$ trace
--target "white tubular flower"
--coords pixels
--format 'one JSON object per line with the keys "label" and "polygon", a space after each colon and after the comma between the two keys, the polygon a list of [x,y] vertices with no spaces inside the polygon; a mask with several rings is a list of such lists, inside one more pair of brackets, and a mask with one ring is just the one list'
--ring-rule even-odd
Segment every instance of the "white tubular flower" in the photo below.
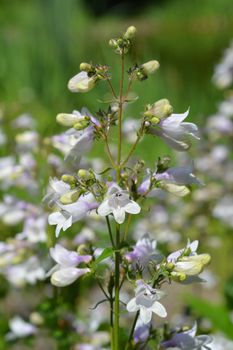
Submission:
{"label": "white tubular flower", "polygon": [[197,254],[196,252],[198,245],[198,241],[194,241],[194,242],[188,244],[186,248],[173,253],[168,256],[167,261],[172,263],[174,264],[174,268],[172,272],[172,275],[180,274],[184,274],[184,276],[195,276],[202,272],[203,268],[210,262],[210,255],[208,254]]}
{"label": "white tubular flower", "polygon": [[82,93],[90,91],[95,86],[97,81],[97,77],[94,75],[90,77],[89,77],[87,72],[83,71],[82,71],[76,75],[69,80],[68,85],[68,89],[72,92],[80,92]]}
{"label": "white tubular flower", "polygon": [[63,229],[63,231],[67,230],[73,223],[82,219],[92,210],[97,208],[98,206],[92,194],[88,193],[90,194],[80,196],[78,200],[75,202],[71,204],[63,205],[59,205],[61,210],[50,214],[48,218],[48,221],[50,225],[56,225],[56,237],[58,237],[61,229]]}
{"label": "white tubular flower", "polygon": [[129,301],[126,307],[128,312],[134,312],[141,311],[139,316],[141,320],[144,324],[148,324],[152,318],[152,314],[154,313],[163,318],[167,316],[166,310],[162,304],[158,301],[165,295],[161,290],[154,289],[142,280],[137,280],[137,287],[135,291],[135,297]]}
{"label": "white tubular flower", "polygon": [[16,316],[9,321],[10,332],[6,334],[6,339],[9,340],[13,340],[18,338],[22,338],[33,335],[37,332],[37,328],[33,325],[29,323],[24,321],[21,317],[17,316]]}
{"label": "white tubular flower", "polygon": [[133,214],[137,214],[139,213],[141,209],[139,205],[134,201],[130,199],[128,192],[126,191],[121,190],[118,186],[113,185],[110,189],[107,195],[107,199],[104,200],[100,205],[97,210],[98,214],[102,216],[106,216],[112,213],[116,222],[119,224],[123,223],[125,219],[125,213]]}
{"label": "white tubular flower", "polygon": [[178,151],[185,151],[189,149],[191,145],[190,139],[188,138],[192,137],[199,140],[198,133],[198,129],[196,125],[197,124],[184,122],[182,121],[189,115],[189,109],[185,113],[179,114],[172,114],[168,117],[160,120],[158,124],[149,127],[149,133],[160,137],[172,148]]}
{"label": "white tubular flower", "polygon": [[89,255],[80,255],[74,251],[70,251],[58,244],[56,244],[55,247],[50,249],[50,256],[58,263],[48,272],[47,276],[51,276],[51,283],[58,287],[62,287],[70,285],[80,277],[86,273],[90,272],[90,268],[77,268],[76,266],[82,263],[87,263],[91,261],[92,257]]}
{"label": "white tubular flower", "polygon": [[59,180],[56,178],[50,178],[49,181],[49,192],[44,196],[43,201],[44,203],[48,204],[48,206],[52,207],[60,197],[61,196],[70,191],[70,185],[61,180]]}

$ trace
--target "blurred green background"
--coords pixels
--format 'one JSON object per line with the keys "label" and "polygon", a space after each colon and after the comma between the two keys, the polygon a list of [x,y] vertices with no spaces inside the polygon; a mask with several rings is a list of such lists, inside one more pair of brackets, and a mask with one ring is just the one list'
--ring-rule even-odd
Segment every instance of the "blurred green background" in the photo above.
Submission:
{"label": "blurred green background", "polygon": [[100,84],[99,88],[87,94],[71,94],[66,87],[68,79],[78,72],[80,61],[108,64],[113,66],[113,84],[117,84],[119,64],[119,59],[108,46],[108,40],[122,32],[130,25],[134,24],[139,30],[134,50],[128,55],[128,67],[136,62],[141,63],[149,59],[159,59],[161,66],[158,74],[145,82],[135,84],[134,90],[145,92],[138,103],[133,105],[129,111],[132,116],[136,117],[144,104],[163,97],[170,98],[176,112],[182,112],[191,106],[191,119],[202,123],[204,117],[215,110],[217,102],[222,96],[210,82],[215,63],[220,59],[223,50],[230,42],[233,31],[233,0],[191,0],[144,1],[144,6],[136,1],[109,1],[51,0],[0,0],[0,20],[1,24],[0,37],[0,104],[8,120],[27,110],[38,119],[40,131],[46,134],[52,134],[57,127],[54,117],[58,112],[67,111],[87,105],[92,112],[98,109],[97,98],[102,96],[106,91],[104,84]]}

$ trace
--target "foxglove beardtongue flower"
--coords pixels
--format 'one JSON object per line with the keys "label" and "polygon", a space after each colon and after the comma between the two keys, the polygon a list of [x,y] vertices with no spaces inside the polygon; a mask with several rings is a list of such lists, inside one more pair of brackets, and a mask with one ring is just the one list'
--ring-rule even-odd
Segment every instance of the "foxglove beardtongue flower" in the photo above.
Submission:
{"label": "foxglove beardtongue flower", "polygon": [[162,118],[157,124],[153,125],[148,128],[148,132],[153,135],[161,137],[170,147],[178,151],[185,151],[189,149],[191,145],[190,137],[196,138],[194,139],[199,139],[198,134],[198,127],[193,123],[182,122],[188,115],[189,111],[188,109],[185,113],[181,114],[172,114],[166,118]]}
{"label": "foxglove beardtongue flower", "polygon": [[89,255],[80,255],[74,251],[70,251],[58,244],[56,244],[55,247],[50,249],[50,256],[58,263],[48,272],[47,276],[51,276],[51,283],[56,286],[63,287],[71,284],[84,274],[90,272],[90,268],[77,268],[75,267],[81,263],[87,263],[91,261],[92,257]]}
{"label": "foxglove beardtongue flower", "polygon": [[138,241],[133,250],[125,255],[125,257],[129,262],[130,263],[134,265],[140,265],[140,267],[144,268],[149,262],[150,261],[155,261],[159,262],[162,258],[162,255],[156,249],[157,244],[156,240],[150,238],[149,234],[147,233],[139,240]]}
{"label": "foxglove beardtongue flower", "polygon": [[59,180],[56,178],[50,178],[49,183],[49,192],[44,196],[43,201],[43,202],[47,204],[51,207],[55,205],[57,201],[60,197],[61,196],[70,191],[70,185],[61,180]]}
{"label": "foxglove beardtongue flower", "polygon": [[111,214],[112,213],[116,222],[121,225],[124,222],[126,213],[133,214],[137,214],[139,213],[141,209],[139,205],[134,201],[130,199],[128,192],[126,191],[121,190],[118,186],[113,185],[108,192],[107,197],[99,206],[97,211],[99,215],[103,216],[107,216]]}
{"label": "foxglove beardtongue flower", "polygon": [[[186,195],[191,191],[184,185],[188,185],[195,184],[200,185],[204,184],[193,174],[193,169],[192,165],[187,167],[174,167],[170,168],[163,172],[159,172],[155,171],[152,175],[152,178],[156,181],[160,181],[159,187],[169,192],[181,197]],[[139,186],[138,191],[141,194],[145,194],[149,189],[151,185],[151,176],[147,176]],[[154,193],[152,191],[151,195]]]}
{"label": "foxglove beardtongue flower", "polygon": [[72,92],[79,92],[84,93],[89,91],[94,88],[96,84],[98,79],[97,79],[96,75],[91,75],[93,76],[89,77],[88,73],[84,71],[82,71],[76,75],[69,80],[68,85],[68,89]]}
{"label": "foxglove beardtongue flower", "polygon": [[147,284],[142,280],[137,280],[137,286],[135,292],[135,297],[129,301],[126,307],[128,312],[135,312],[140,311],[140,318],[143,323],[146,324],[150,322],[152,318],[152,314],[154,313],[163,318],[167,316],[166,310],[162,304],[159,301],[165,294],[161,291],[153,288]]}
{"label": "foxglove beardtongue flower", "polygon": [[208,346],[210,346],[212,342],[212,338],[208,335],[204,335],[196,336],[196,332],[197,328],[195,323],[193,328],[187,331],[179,333],[174,334],[171,339],[162,343],[162,347],[163,349],[172,350],[204,350],[210,350],[213,348]]}
{"label": "foxglove beardtongue flower", "polygon": [[34,334],[37,333],[37,328],[33,325],[29,323],[24,321],[21,317],[17,316],[16,316],[9,321],[10,330],[11,330],[8,334],[7,332],[6,339],[9,340],[13,340],[17,338],[23,338]]}
{"label": "foxglove beardtongue flower", "polygon": [[63,229],[63,231],[67,230],[73,223],[82,219],[90,212],[98,207],[98,205],[96,201],[95,200],[93,195],[89,193],[89,194],[84,195],[80,196],[78,200],[75,202],[71,204],[64,205],[58,204],[60,209],[60,210],[53,213],[49,215],[48,220],[49,224],[52,225],[56,225],[56,236],[58,237],[61,229]]}
{"label": "foxglove beardtongue flower", "polygon": [[168,256],[167,261],[173,264],[173,270],[171,274],[174,277],[181,277],[181,279],[185,279],[187,274],[187,276],[195,276],[202,272],[203,268],[210,262],[210,258],[209,254],[197,254],[196,252],[198,245],[198,241],[195,241],[191,243],[188,243],[186,248],[173,253]]}

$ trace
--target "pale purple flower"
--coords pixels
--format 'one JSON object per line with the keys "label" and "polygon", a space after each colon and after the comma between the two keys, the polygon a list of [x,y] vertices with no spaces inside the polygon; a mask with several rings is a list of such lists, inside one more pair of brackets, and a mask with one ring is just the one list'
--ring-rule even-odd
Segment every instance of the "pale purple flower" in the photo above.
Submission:
{"label": "pale purple flower", "polygon": [[135,344],[141,343],[145,343],[147,340],[150,334],[150,322],[146,324],[144,323],[139,319],[138,320],[136,324],[135,329],[133,336],[133,337]]}
{"label": "pale purple flower", "polygon": [[171,349],[178,350],[209,350],[213,349],[209,347],[211,342],[212,342],[212,338],[208,335],[204,335],[196,336],[196,323],[193,328],[187,331],[179,333],[174,334],[171,339],[162,343],[163,348],[169,350],[173,350]]}
{"label": "pale purple flower", "polygon": [[233,42],[232,42],[229,48],[226,49],[223,56],[222,61],[216,66],[213,78],[213,80],[216,86],[221,89],[229,87],[232,84],[233,80]]}
{"label": "pale purple flower", "polygon": [[233,227],[233,196],[231,195],[226,195],[218,201],[213,210],[213,216],[220,220],[227,225],[231,227]]}
{"label": "pale purple flower", "polygon": [[163,318],[167,316],[166,310],[162,304],[159,301],[165,294],[161,291],[153,288],[147,284],[142,280],[137,280],[137,286],[135,292],[135,297],[129,301],[126,307],[128,312],[135,312],[139,311],[140,312],[139,316],[141,321],[145,324],[147,324],[151,321],[153,312],[154,313]]}
{"label": "pale purple flower", "polygon": [[95,200],[93,195],[89,193],[89,194],[84,195],[80,196],[78,200],[75,202],[71,204],[63,205],[59,204],[60,210],[55,212],[51,213],[48,218],[48,221],[50,225],[56,225],[56,236],[58,237],[61,229],[65,232],[70,226],[71,228],[72,224],[82,219],[91,211],[97,208],[98,206],[97,202]]}
{"label": "pale purple flower", "polygon": [[27,113],[23,113],[25,114],[22,114],[15,119],[14,119],[12,123],[11,123],[13,128],[31,129],[35,128],[36,124],[36,122],[34,118],[29,114]]}
{"label": "pale purple flower", "polygon": [[25,321],[19,316],[16,316],[9,321],[10,332],[6,334],[6,339],[9,340],[14,340],[14,339],[27,337],[33,335],[37,332],[37,328],[33,325]]}
{"label": "pale purple flower", "polygon": [[46,279],[45,278],[45,271],[43,267],[42,268],[41,263],[36,256],[31,256],[29,259],[20,264],[16,265],[12,265],[7,268],[5,274],[10,283],[16,286],[21,287],[25,286],[26,283],[33,285],[38,281]]}
{"label": "pale purple flower", "polygon": [[[65,156],[65,160],[69,162],[74,162],[79,163],[82,156],[88,153],[92,147],[94,141],[95,135],[95,126],[101,126],[98,120],[92,116],[92,115],[85,106],[81,111],[80,115],[83,117],[87,115],[90,119],[91,124],[83,130],[78,131],[73,128],[68,129],[65,133],[58,135],[52,137],[52,142],[55,148],[59,149]],[[80,112],[75,111],[78,113]]]}
{"label": "pale purple flower", "polygon": [[51,283],[56,286],[63,287],[71,284],[84,274],[90,272],[90,268],[77,268],[76,266],[82,263],[87,263],[91,261],[92,257],[89,255],[80,255],[74,251],[69,251],[57,243],[54,248],[50,248],[50,253],[51,257],[55,260],[57,264],[51,269],[47,275],[50,276],[51,274]]}
{"label": "pale purple flower", "polygon": [[43,199],[43,202],[48,204],[48,206],[52,207],[58,201],[61,196],[70,191],[70,185],[61,180],[59,180],[56,178],[50,178],[49,181],[49,192],[47,193]]}
{"label": "pale purple flower", "polygon": [[124,223],[126,213],[133,214],[137,214],[139,213],[141,209],[139,205],[134,201],[130,199],[128,192],[126,191],[121,190],[118,186],[114,185],[112,185],[109,190],[107,196],[107,197],[99,206],[97,211],[100,216],[106,216],[111,214],[112,213],[116,222],[120,224]]}
{"label": "pale purple flower", "polygon": [[203,183],[197,178],[195,176],[193,173],[193,167],[191,166],[187,166],[185,167],[172,167],[161,173],[156,173],[155,176],[156,180],[161,181],[165,181],[169,183],[174,183],[178,185],[186,185],[195,184],[199,185]]}
{"label": "pale purple flower", "polygon": [[161,119],[157,125],[149,127],[149,132],[153,135],[161,137],[170,147],[178,151],[185,151],[191,147],[190,137],[197,139],[199,139],[198,134],[198,127],[193,123],[182,122],[188,116],[189,110],[184,113],[180,114],[173,114],[168,117]]}
{"label": "pale purple flower", "polygon": [[21,233],[17,234],[16,238],[22,240],[20,239],[25,239],[29,242],[34,243],[41,242],[45,242],[47,238],[46,230],[47,228],[47,215],[42,215],[38,217],[32,216],[27,217],[24,223],[23,231]]}
{"label": "pale purple flower", "polygon": [[139,265],[140,267],[145,268],[149,262],[150,261],[155,261],[159,262],[162,258],[162,256],[156,249],[157,244],[156,240],[150,238],[149,234],[147,233],[139,240],[138,241],[134,247],[133,251],[129,252],[125,255],[125,257],[129,262],[135,266],[135,265]]}

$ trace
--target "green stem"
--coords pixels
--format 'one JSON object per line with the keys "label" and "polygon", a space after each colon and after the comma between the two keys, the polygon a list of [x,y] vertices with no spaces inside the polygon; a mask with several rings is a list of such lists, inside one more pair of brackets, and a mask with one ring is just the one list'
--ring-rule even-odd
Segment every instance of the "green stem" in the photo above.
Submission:
{"label": "green stem", "polygon": [[115,262],[115,288],[114,317],[114,336],[115,350],[119,350],[119,323],[120,303],[120,297],[119,299],[120,291],[120,253],[119,249],[120,243],[120,228],[119,224],[116,224],[116,241]]}
{"label": "green stem", "polygon": [[113,238],[111,227],[110,223],[109,218],[110,217],[106,216],[106,220],[108,228],[110,238],[111,242],[113,248],[115,248],[115,244]]}
{"label": "green stem", "polygon": [[118,146],[117,165],[118,165],[117,172],[117,180],[118,184],[120,181],[121,163],[121,156],[122,138],[122,121],[123,103],[123,94],[124,76],[124,52],[122,52],[121,59],[121,68],[122,66],[121,75],[120,87],[119,100],[119,104],[118,123]]}
{"label": "green stem", "polygon": [[131,344],[131,340],[132,340],[135,328],[139,315],[139,313],[141,312],[137,311],[133,324],[131,330],[128,341],[126,345],[125,350],[128,350]]}
{"label": "green stem", "polygon": [[143,134],[144,127],[144,123],[143,123],[139,131],[138,132],[137,138],[135,142],[132,146],[127,156],[123,162],[122,161],[121,167],[123,167],[128,161],[132,155],[136,148],[138,143],[140,140]]}
{"label": "green stem", "polygon": [[106,146],[107,154],[109,158],[111,164],[114,169],[116,168],[116,166],[111,152],[108,141],[107,135],[104,135],[103,138]]}
{"label": "green stem", "polygon": [[107,79],[107,81],[110,87],[112,93],[115,99],[117,99],[117,96],[113,87],[110,79]]}

